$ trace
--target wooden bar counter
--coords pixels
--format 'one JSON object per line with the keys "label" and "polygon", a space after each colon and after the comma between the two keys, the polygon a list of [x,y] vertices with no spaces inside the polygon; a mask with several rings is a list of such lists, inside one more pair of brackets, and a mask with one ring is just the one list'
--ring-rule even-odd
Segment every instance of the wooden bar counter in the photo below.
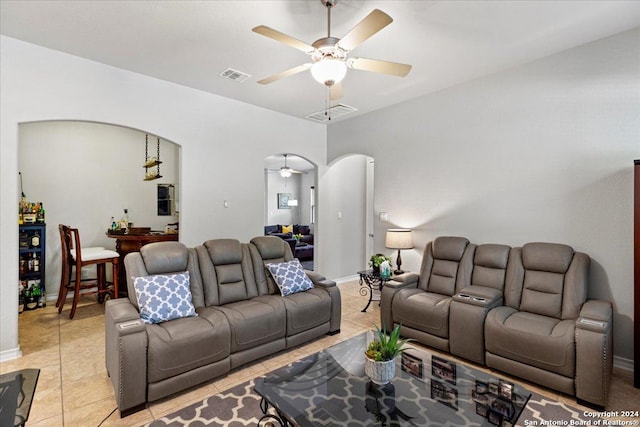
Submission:
{"label": "wooden bar counter", "polygon": [[148,232],[142,232],[144,233],[118,234],[106,233],[107,236],[116,240],[116,250],[120,256],[119,271],[119,297],[127,296],[128,292],[126,268],[124,262],[124,258],[128,253],[135,252],[139,252],[141,247],[149,243],[169,241],[178,241],[178,233]]}

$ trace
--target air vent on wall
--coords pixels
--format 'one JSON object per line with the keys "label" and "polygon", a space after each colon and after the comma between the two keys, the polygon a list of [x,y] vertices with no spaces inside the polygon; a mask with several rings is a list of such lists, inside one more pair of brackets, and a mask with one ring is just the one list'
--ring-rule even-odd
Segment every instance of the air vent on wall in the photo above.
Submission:
{"label": "air vent on wall", "polygon": [[357,111],[357,109],[343,104],[338,104],[327,109],[310,114],[304,117],[317,122],[323,123],[331,120],[351,113]]}
{"label": "air vent on wall", "polygon": [[251,75],[244,73],[240,71],[229,68],[228,67],[225,71],[220,74],[221,77],[225,78],[241,83],[247,80],[247,79],[251,77]]}

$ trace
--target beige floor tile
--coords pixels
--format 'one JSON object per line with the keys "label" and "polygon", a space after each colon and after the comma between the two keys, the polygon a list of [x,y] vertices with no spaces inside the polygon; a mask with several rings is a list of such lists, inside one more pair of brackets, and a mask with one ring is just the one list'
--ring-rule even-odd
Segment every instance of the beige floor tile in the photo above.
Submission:
{"label": "beige floor tile", "polygon": [[60,416],[63,414],[62,398],[60,387],[56,388],[41,389],[36,386],[36,391],[32,405],[28,422],[29,425],[45,420]]}
{"label": "beige floor tile", "polygon": [[77,427],[98,426],[105,418],[109,417],[116,407],[115,401],[112,399],[103,399],[70,409],[65,409],[64,416],[64,426],[69,427]]}
{"label": "beige floor tile", "polygon": [[63,382],[62,386],[63,400],[63,405],[65,413],[99,401],[110,401],[114,406],[115,404],[113,388],[111,382],[105,373],[80,378],[80,380],[68,382]]}
{"label": "beige floor tile", "polygon": [[62,426],[64,425],[62,412],[61,414],[49,418],[38,421],[32,421],[33,417],[34,416],[30,416],[27,425],[30,427],[47,427]]}

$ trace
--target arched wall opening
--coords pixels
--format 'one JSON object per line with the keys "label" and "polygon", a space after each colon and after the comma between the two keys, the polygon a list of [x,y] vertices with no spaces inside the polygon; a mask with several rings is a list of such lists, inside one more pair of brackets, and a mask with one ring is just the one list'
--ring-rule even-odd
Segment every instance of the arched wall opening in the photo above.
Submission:
{"label": "arched wall opening", "polygon": [[[265,234],[274,233],[279,236],[285,237],[292,247],[293,255],[301,260],[304,267],[310,270],[315,270],[315,255],[320,249],[318,242],[315,238],[315,230],[317,219],[317,181],[318,169],[317,165],[305,157],[295,153],[286,153],[286,167],[291,170],[290,175],[282,175],[282,170],[285,166],[285,155],[280,153],[266,157],[264,162],[265,188],[264,218]],[[282,235],[282,226],[292,226],[291,236]],[[296,243],[293,234],[302,235]]]}
{"label": "arched wall opening", "polygon": [[[149,227],[153,230],[164,231],[167,225],[178,222],[181,165],[180,146],[155,135],[148,135],[148,150],[150,156],[157,156],[158,138],[160,142],[160,174],[162,178],[150,181],[144,181],[145,170],[142,166],[145,160],[146,132],[113,124],[66,120],[21,123],[18,127],[18,168],[22,176],[23,191],[27,200],[33,202],[40,202],[45,206],[47,228],[46,237],[45,284],[48,303],[52,303],[58,294],[61,271],[60,239],[58,232],[58,223],[79,228],[82,246],[101,246],[114,250],[116,241],[105,234],[113,218],[119,220],[127,208],[129,220],[137,227]],[[173,215],[158,215],[158,187],[159,183],[174,185],[176,209]]]}

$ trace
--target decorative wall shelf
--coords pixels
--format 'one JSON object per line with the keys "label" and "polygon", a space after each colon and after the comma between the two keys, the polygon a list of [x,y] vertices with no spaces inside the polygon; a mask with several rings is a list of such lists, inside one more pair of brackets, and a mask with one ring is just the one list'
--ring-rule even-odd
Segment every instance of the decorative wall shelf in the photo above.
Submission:
{"label": "decorative wall shelf", "polygon": [[[160,161],[160,140],[161,139],[157,138],[157,156],[149,158],[148,151],[148,133],[145,136],[145,161],[142,167],[145,168],[144,181],[150,181],[162,178],[162,176],[160,173],[160,164],[162,164],[162,161]],[[156,172],[150,172],[149,169],[154,167],[156,168]]]}

